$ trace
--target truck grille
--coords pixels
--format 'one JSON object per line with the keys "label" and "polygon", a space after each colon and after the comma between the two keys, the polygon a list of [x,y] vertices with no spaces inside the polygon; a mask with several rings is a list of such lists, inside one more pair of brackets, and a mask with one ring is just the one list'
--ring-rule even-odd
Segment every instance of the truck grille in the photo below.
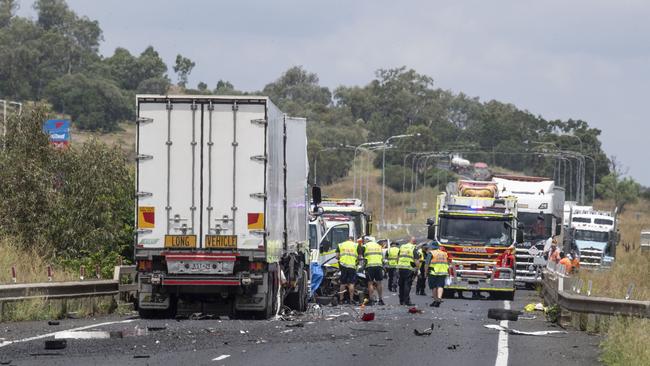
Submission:
{"label": "truck grille", "polygon": [[580,266],[589,268],[590,267],[596,267],[601,266],[602,263],[603,251],[601,250],[591,248],[589,249],[584,249],[580,250]]}

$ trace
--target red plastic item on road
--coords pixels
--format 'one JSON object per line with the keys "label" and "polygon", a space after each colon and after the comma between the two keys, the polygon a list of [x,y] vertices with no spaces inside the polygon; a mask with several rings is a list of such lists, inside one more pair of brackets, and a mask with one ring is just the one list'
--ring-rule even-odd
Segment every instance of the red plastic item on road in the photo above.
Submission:
{"label": "red plastic item on road", "polygon": [[423,313],[423,310],[421,310],[416,307],[412,307],[408,309],[408,312],[412,314]]}
{"label": "red plastic item on road", "polygon": [[363,313],[361,319],[363,321],[373,321],[375,318],[375,313],[373,312],[369,313]]}

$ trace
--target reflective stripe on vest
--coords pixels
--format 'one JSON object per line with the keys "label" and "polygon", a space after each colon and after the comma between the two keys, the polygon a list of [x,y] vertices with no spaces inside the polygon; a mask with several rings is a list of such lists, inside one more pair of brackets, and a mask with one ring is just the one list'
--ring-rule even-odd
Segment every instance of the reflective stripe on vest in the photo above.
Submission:
{"label": "reflective stripe on vest", "polygon": [[449,267],[447,253],[438,249],[431,251],[432,257],[429,266],[429,274],[434,276],[447,275]]}
{"label": "reflective stripe on vest", "polygon": [[339,264],[344,267],[356,269],[358,257],[357,248],[358,248],[357,244],[351,241],[347,241],[339,244],[339,252],[340,256],[339,260]]}
{"label": "reflective stripe on vest", "polygon": [[383,264],[383,260],[382,249],[380,245],[374,242],[367,242],[365,246],[364,256],[366,261],[366,267],[381,267]]}
{"label": "reflective stripe on vest", "polygon": [[391,268],[397,268],[399,255],[399,250],[401,250],[397,247],[391,247],[388,251],[387,258],[388,256],[388,266]]}
{"label": "reflective stripe on vest", "polygon": [[404,269],[414,270],[414,258],[413,253],[415,249],[415,244],[408,243],[401,246],[399,250],[399,257],[398,261],[397,268]]}

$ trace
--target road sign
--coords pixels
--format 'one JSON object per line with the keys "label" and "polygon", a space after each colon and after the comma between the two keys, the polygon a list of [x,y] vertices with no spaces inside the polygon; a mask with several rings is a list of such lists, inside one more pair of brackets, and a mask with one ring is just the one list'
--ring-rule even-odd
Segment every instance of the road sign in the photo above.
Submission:
{"label": "road sign", "polygon": [[406,208],[406,213],[412,214],[416,214],[417,212],[417,208],[409,207],[410,208]]}
{"label": "road sign", "polygon": [[43,128],[45,132],[49,135],[51,143],[57,147],[64,147],[68,145],[70,141],[70,120],[60,120],[54,119],[45,121]]}

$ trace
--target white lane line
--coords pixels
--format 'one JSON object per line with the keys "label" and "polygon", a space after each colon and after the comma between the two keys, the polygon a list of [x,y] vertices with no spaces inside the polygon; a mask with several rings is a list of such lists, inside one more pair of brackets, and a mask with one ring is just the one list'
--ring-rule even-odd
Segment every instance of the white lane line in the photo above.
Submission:
{"label": "white lane line", "polygon": [[[507,366],[508,364],[509,351],[508,346],[508,332],[503,330],[499,332],[497,351],[497,356],[495,362],[495,366]],[[500,327],[508,327],[508,321],[503,319],[500,323]],[[504,309],[510,310],[510,301],[504,301]]]}
{"label": "white lane line", "polygon": [[231,356],[229,355],[223,355],[219,356],[213,359],[212,361],[219,361],[227,358]]}
{"label": "white lane line", "polygon": [[[63,331],[58,331],[50,333],[36,336],[17,340],[11,341],[5,341],[0,344],[0,348],[10,345],[14,343],[19,343],[32,341],[55,336],[58,332],[59,333]],[[114,324],[118,324],[129,323],[134,321],[137,319],[130,319],[128,320],[117,321],[109,322],[99,323],[81,327],[64,330],[68,332],[90,329],[97,327]]]}

